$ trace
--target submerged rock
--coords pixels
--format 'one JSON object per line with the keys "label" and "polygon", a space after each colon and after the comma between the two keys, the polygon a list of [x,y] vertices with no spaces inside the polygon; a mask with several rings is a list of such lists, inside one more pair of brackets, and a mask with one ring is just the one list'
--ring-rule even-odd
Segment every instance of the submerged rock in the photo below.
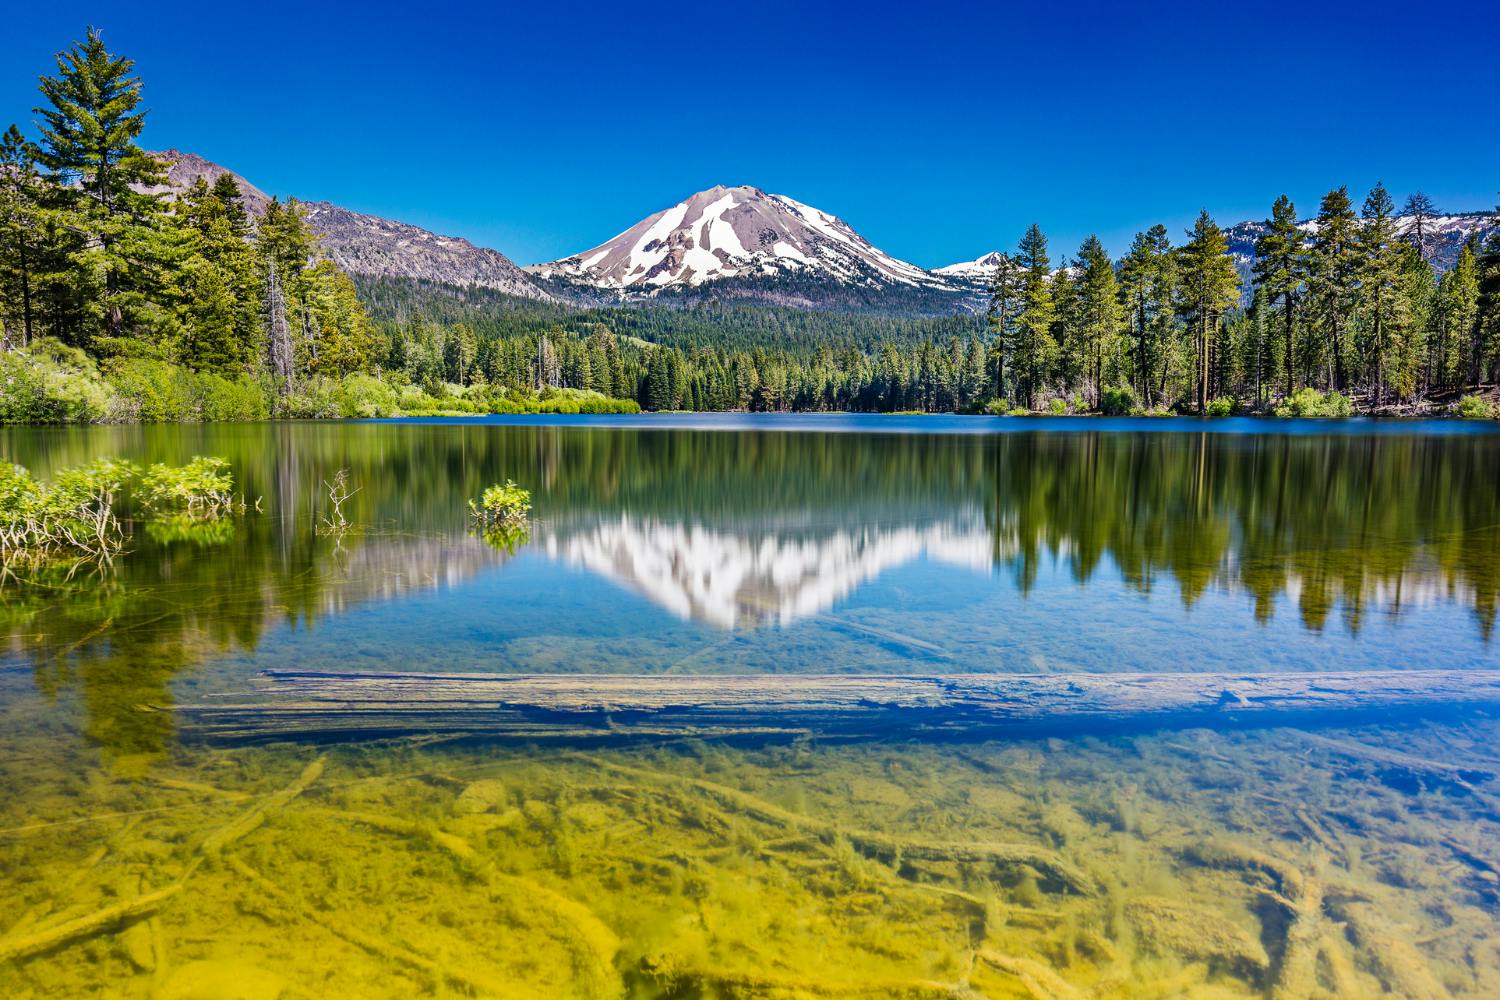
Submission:
{"label": "submerged rock", "polygon": [[276,974],[248,963],[206,960],[184,964],[173,971],[155,996],[155,1000],[279,1000],[285,988],[285,982]]}
{"label": "submerged rock", "polygon": [[489,812],[498,812],[504,809],[508,803],[507,791],[503,782],[498,779],[481,779],[467,785],[455,801],[455,811],[463,816]]}

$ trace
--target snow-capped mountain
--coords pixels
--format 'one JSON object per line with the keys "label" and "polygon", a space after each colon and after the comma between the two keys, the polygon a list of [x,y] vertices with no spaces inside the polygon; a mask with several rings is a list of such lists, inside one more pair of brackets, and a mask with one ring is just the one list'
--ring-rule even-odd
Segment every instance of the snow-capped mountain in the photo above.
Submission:
{"label": "snow-capped mountain", "polygon": [[967,281],[979,281],[988,282],[992,277],[1001,256],[1000,251],[991,251],[971,261],[959,262],[934,269],[932,273],[946,278]]}
{"label": "snow-capped mountain", "polygon": [[[1495,214],[1487,212],[1467,212],[1428,217],[1424,226],[1425,257],[1439,270],[1449,270],[1456,263],[1462,246],[1475,234],[1483,239],[1500,225]],[[1230,251],[1242,269],[1248,269],[1254,262],[1256,241],[1268,228],[1265,221],[1246,221],[1226,229]],[[1396,216],[1396,232],[1402,239],[1410,235],[1416,223],[1413,216]],[[1298,228],[1309,236],[1315,235],[1318,227],[1315,218],[1298,222]]]}
{"label": "snow-capped mountain", "polygon": [[[552,298],[503,254],[492,249],[476,246],[461,237],[439,235],[412,225],[356,212],[328,202],[302,202],[309,225],[318,235],[325,253],[348,272],[361,275],[418,279],[455,285],[484,287],[519,297],[548,300]],[[230,174],[239,186],[245,208],[254,218],[264,213],[271,197],[241,176],[198,155],[173,149],[152,154],[166,164],[166,183],[151,190],[169,195],[188,188],[200,175],[211,184],[221,175]]]}
{"label": "snow-capped mountain", "polygon": [[599,289],[625,299],[664,295],[756,299],[802,305],[848,307],[892,297],[954,309],[952,284],[942,277],[879,250],[838,217],[782,195],[769,194],[757,188],[715,186],[647,218],[607,242],[575,256],[526,268],[527,272],[544,280]]}

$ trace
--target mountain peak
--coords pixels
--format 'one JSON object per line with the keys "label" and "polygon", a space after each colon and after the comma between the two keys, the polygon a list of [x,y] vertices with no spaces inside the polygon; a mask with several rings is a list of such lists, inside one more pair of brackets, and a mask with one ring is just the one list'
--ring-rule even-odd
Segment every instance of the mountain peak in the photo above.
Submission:
{"label": "mountain peak", "polygon": [[720,279],[793,277],[826,280],[857,286],[932,286],[939,282],[921,268],[884,254],[837,217],[789,198],[748,185],[716,185],[654,214],[605,243],[575,256],[527,268],[531,273],[620,292],[652,293],[671,288],[694,288]]}

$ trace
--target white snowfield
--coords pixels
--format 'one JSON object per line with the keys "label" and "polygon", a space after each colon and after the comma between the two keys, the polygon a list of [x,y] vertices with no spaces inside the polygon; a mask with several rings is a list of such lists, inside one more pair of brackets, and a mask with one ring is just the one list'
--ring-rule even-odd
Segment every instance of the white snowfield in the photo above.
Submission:
{"label": "white snowfield", "polygon": [[943,287],[943,279],[913,264],[892,257],[870,244],[842,220],[811,206],[749,186],[730,187],[716,186],[651,216],[603,244],[576,256],[526,268],[532,274],[565,278],[606,289],[647,291],[670,286],[696,287],[708,281],[734,277],[793,275],[834,279],[848,283]]}

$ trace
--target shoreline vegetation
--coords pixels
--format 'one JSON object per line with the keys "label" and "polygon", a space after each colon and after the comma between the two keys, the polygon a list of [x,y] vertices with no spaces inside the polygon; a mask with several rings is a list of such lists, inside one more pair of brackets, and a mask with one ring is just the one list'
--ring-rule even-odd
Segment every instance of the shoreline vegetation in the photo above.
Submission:
{"label": "shoreline vegetation", "polygon": [[250,212],[232,175],[171,189],[164,163],[137,145],[145,123],[141,80],[92,28],[41,79],[32,135],[13,124],[0,137],[0,423],[172,422],[494,413],[628,413],[675,410],[1339,416],[1353,415],[1500,417],[1500,232],[1463,247],[1453,268],[1440,274],[1425,257],[1426,225],[1438,212],[1420,191],[1405,201],[1400,232],[1393,197],[1378,184],[1358,209],[1344,186],[1323,197],[1310,235],[1285,195],[1271,208],[1247,281],[1219,225],[1204,211],[1178,247],[1161,224],[1141,233],[1118,261],[1090,236],[1074,257],[1055,256],[1035,224],[996,266],[984,315],[901,317],[730,305],[593,307],[531,302],[480,289],[348,274],[324,252],[295,198]]}

